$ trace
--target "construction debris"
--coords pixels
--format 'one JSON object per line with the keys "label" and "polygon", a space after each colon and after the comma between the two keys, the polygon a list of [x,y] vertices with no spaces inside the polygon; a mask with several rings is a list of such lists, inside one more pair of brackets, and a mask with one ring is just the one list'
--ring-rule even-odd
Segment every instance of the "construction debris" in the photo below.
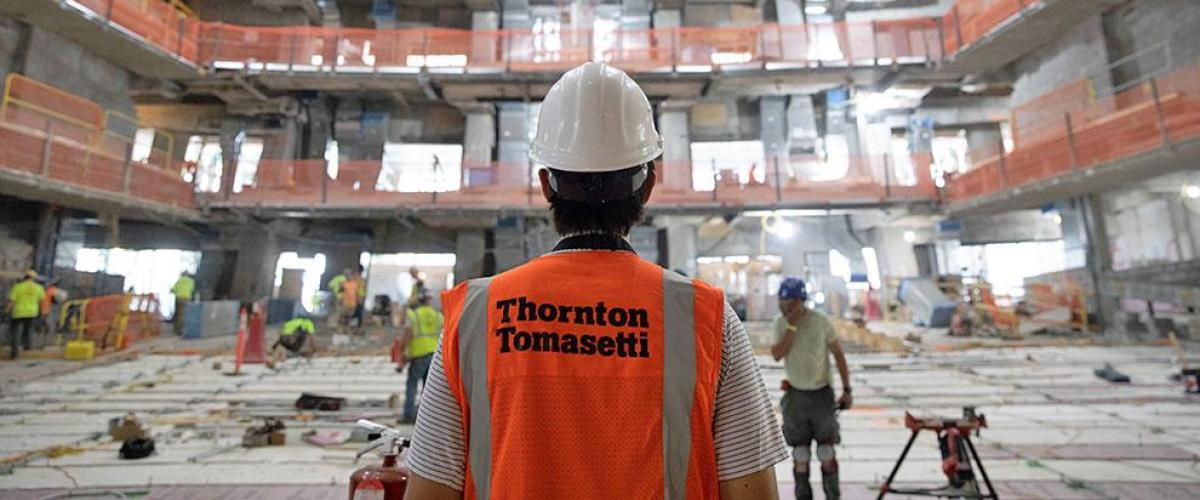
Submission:
{"label": "construction debris", "polygon": [[247,429],[242,441],[242,446],[247,447],[278,446],[282,446],[286,444],[286,426],[281,420],[272,418],[266,418],[261,426],[252,427]]}
{"label": "construction debris", "polygon": [[121,417],[115,417],[109,420],[108,432],[114,441],[119,441],[123,442],[136,439],[143,439],[149,437],[149,432],[148,427],[132,412],[130,412]]}
{"label": "construction debris", "polygon": [[1107,364],[1102,368],[1098,368],[1094,370],[1096,376],[1114,383],[1130,383],[1131,381],[1129,376],[1116,370],[1111,364]]}

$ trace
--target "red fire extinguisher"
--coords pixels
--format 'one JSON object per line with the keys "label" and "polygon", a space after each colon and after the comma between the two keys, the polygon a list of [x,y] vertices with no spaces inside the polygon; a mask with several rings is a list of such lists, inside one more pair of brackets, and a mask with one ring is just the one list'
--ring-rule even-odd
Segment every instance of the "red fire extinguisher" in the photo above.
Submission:
{"label": "red fire extinguisher", "polygon": [[373,433],[379,433],[381,436],[357,452],[356,459],[374,450],[382,448],[383,463],[379,465],[367,465],[355,471],[350,478],[349,500],[403,500],[409,472],[399,461],[400,452],[410,445],[409,439],[400,436],[398,430],[361,418],[357,424]]}

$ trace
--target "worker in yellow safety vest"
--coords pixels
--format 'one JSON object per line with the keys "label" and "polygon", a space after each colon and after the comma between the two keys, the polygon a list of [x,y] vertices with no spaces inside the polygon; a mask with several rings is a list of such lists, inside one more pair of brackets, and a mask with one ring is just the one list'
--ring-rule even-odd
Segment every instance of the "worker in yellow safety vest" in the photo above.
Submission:
{"label": "worker in yellow safety vest", "polygon": [[10,342],[11,352],[10,359],[16,359],[18,355],[18,332],[21,332],[20,341],[26,351],[31,350],[31,332],[40,313],[40,306],[45,293],[44,288],[36,282],[37,274],[34,270],[28,270],[22,280],[14,284],[9,291],[4,311],[10,316]]}
{"label": "worker in yellow safety vest", "polygon": [[337,325],[341,318],[342,310],[342,286],[350,273],[350,269],[346,268],[329,280],[327,284],[329,290],[333,295],[333,299],[329,311],[330,325]]}
{"label": "worker in yellow safety vest", "polygon": [[315,335],[315,324],[309,317],[302,315],[284,323],[277,341],[273,346],[273,357],[276,364],[290,355],[301,355],[307,357],[311,356],[314,349],[312,336]]}
{"label": "worker in yellow safety vest", "polygon": [[185,324],[185,312],[186,304],[192,300],[195,290],[195,283],[194,278],[185,270],[170,289],[175,298],[175,306],[173,322],[173,330],[176,335],[182,335]]}
{"label": "worker in yellow safety vest", "polygon": [[430,367],[430,363],[434,353],[437,349],[443,326],[443,315],[430,304],[430,297],[427,291],[423,290],[416,298],[416,307],[408,311],[408,320],[400,341],[401,356],[397,366],[397,372],[402,371],[407,361],[409,372],[406,387],[404,410],[404,422],[414,422],[416,417],[416,399],[418,382],[424,387]]}

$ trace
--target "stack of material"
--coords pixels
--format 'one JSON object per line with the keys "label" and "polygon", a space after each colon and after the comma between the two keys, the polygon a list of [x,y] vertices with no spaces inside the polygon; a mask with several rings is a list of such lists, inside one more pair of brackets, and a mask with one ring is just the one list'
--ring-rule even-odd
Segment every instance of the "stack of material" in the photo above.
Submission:
{"label": "stack of material", "polygon": [[185,321],[184,338],[192,339],[231,335],[237,334],[240,304],[236,301],[204,301],[188,303],[184,314]]}

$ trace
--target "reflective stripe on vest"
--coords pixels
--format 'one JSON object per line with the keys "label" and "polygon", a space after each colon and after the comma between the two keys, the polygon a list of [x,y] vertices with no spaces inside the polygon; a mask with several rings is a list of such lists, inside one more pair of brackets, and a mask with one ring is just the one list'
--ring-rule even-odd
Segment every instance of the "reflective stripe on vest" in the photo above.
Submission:
{"label": "reflective stripe on vest", "polygon": [[[513,293],[514,281],[499,285],[495,278],[470,281],[447,295],[447,351],[443,353],[449,378],[464,411],[468,448],[466,498],[489,499],[493,493],[503,498],[521,492],[530,497],[543,493],[564,494],[559,485],[535,486],[513,482],[544,482],[552,480],[521,469],[530,442],[540,442],[531,427],[544,429],[547,434],[570,429],[581,436],[580,446],[597,446],[587,427],[577,429],[536,420],[548,416],[536,407],[560,408],[570,414],[571,408],[555,407],[554,397],[562,398],[561,388],[527,387],[560,383],[557,379],[579,380],[581,394],[589,391],[588,385],[612,385],[607,391],[627,389],[637,394],[618,393],[613,413],[630,410],[618,407],[621,401],[632,401],[637,408],[645,407],[644,395],[656,392],[638,391],[637,380],[646,378],[647,370],[659,361],[648,358],[661,356],[661,391],[661,400],[646,409],[661,408],[661,444],[646,443],[644,438],[657,434],[640,429],[637,423],[658,418],[654,413],[633,415],[627,422],[638,452],[661,446],[661,472],[646,472],[646,476],[633,478],[639,488],[631,496],[648,496],[660,473],[661,485],[653,487],[663,499],[715,498],[717,490],[714,447],[711,432],[719,358],[723,299],[718,291],[629,256],[638,284],[645,285],[654,272],[662,294],[642,288],[641,300],[662,301],[652,306],[649,317],[651,336],[639,340],[619,339],[628,329],[583,326],[581,321],[542,324],[560,327],[550,343],[547,332],[533,332],[534,326],[520,326],[532,332],[519,332],[503,336],[497,322],[498,308]],[[582,339],[588,331],[602,333],[594,336],[602,357],[584,356],[585,352],[558,348],[567,345],[567,335],[580,337],[579,346],[586,345]],[[596,427],[613,429],[610,415],[572,413],[566,417],[585,427],[589,418],[597,418]],[[506,358],[500,365],[490,366],[489,354],[499,357],[501,352],[538,358]],[[594,381],[577,374],[580,367],[594,366],[600,373]],[[595,256],[557,256],[585,266]],[[618,470],[629,474],[629,453],[618,458]],[[525,277],[538,276],[548,265],[537,261]],[[574,298],[564,297],[555,308],[568,311]],[[497,389],[517,400],[492,400]],[[546,449],[545,464],[555,464],[554,449]],[[506,373],[506,380],[489,380],[499,369]],[[605,484],[596,491],[617,490],[621,485]],[[518,341],[519,333],[533,339],[532,344]],[[631,298],[610,295],[611,304]],[[594,408],[597,395],[582,401]],[[641,364],[627,372],[621,363]],[[522,405],[530,403],[534,406],[522,414]],[[613,435],[612,442],[621,443],[623,436]],[[515,317],[517,304],[513,303],[510,313]],[[597,457],[597,471],[605,457]],[[570,448],[574,443],[564,442],[561,447]],[[524,435],[526,442],[512,442]],[[693,429],[703,431],[694,437]],[[531,364],[522,368],[524,359]],[[613,330],[625,330],[615,336]]]}

